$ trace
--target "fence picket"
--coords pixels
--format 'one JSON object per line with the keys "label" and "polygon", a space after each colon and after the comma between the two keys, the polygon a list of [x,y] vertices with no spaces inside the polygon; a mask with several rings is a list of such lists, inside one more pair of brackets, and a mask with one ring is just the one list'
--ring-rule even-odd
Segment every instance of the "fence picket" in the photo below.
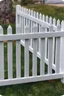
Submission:
{"label": "fence picket", "polygon": [[[32,75],[35,76],[37,75],[37,39],[32,39],[33,45],[33,59],[32,57],[33,61],[33,65],[32,70]],[[33,32],[37,32],[37,26],[36,23],[33,27]]]}
{"label": "fence picket", "polygon": [[[39,53],[40,51],[41,47],[40,49],[41,43],[40,37],[39,40]],[[42,32],[41,28],[43,27],[39,24],[39,32]],[[39,19],[42,20],[42,14],[40,12],[39,17]]]}
{"label": "fence picket", "polygon": [[[0,41],[0,80],[3,80],[4,78],[4,43]],[[1,25],[0,28],[0,35],[3,35],[3,29]]]}
{"label": "fence picket", "polygon": [[[13,77],[13,71],[12,58],[12,41],[8,41],[8,53],[7,51],[8,55],[7,54],[8,58],[8,79],[12,79]],[[12,27],[10,25],[7,30],[7,32],[10,36],[12,33]]]}
{"label": "fence picket", "polygon": [[24,74],[25,77],[29,76],[29,40],[27,38],[25,41],[25,63],[24,68],[25,66],[24,71],[25,69]]}
{"label": "fence picket", "polygon": [[[53,42],[53,38],[48,38],[48,74],[52,74],[52,48],[53,44],[52,46]],[[50,32],[53,31],[53,27],[51,25],[49,29]]]}
{"label": "fence picket", "polygon": [[52,24],[52,17],[49,18],[49,23]]}
{"label": "fence picket", "polygon": [[[64,72],[64,37],[61,37],[60,46],[60,72]],[[64,20],[62,20],[61,25],[61,31],[64,31]],[[64,75],[62,79],[61,77],[61,82],[64,83]]]}
{"label": "fence picket", "polygon": [[53,25],[56,25],[56,20],[57,19],[53,18]]}
{"label": "fence picket", "polygon": [[[16,43],[16,77],[19,78],[21,77],[21,64],[20,53],[21,55],[20,46],[20,40],[17,40]],[[17,33],[15,34],[19,34],[20,33],[20,29],[21,28],[17,27]]]}
{"label": "fence picket", "polygon": [[[57,38],[56,39],[56,52],[55,61],[56,69],[56,73],[59,73],[60,63],[60,37],[59,37]],[[60,21],[59,19],[57,22],[57,31],[60,31],[61,30]]]}
{"label": "fence picket", "polygon": [[[44,75],[45,71],[45,37],[43,40],[41,37],[40,46],[40,52],[41,56],[40,65],[40,75]],[[42,32],[45,32],[45,28],[43,26],[42,28]]]}
{"label": "fence picket", "polygon": [[37,74],[37,39],[33,39],[33,71],[32,69],[33,76],[36,76]]}
{"label": "fence picket", "polygon": [[45,15],[44,14],[42,15],[43,19],[42,17],[43,21],[45,21]]}
{"label": "fence picket", "polygon": [[[52,60],[53,58],[53,62],[54,64],[54,59],[55,47],[55,37],[53,37],[53,49],[52,53],[53,51],[52,55],[53,53]],[[53,26],[56,26],[56,20],[57,19],[53,18]],[[55,29],[54,33],[56,31]]]}
{"label": "fence picket", "polygon": [[46,21],[48,24],[48,15],[46,15]]}
{"label": "fence picket", "polygon": [[[27,77],[29,76],[29,39],[25,39],[25,48],[24,52],[25,56],[24,54],[25,58],[24,70],[24,76]],[[29,33],[29,26],[25,26],[25,33]]]}

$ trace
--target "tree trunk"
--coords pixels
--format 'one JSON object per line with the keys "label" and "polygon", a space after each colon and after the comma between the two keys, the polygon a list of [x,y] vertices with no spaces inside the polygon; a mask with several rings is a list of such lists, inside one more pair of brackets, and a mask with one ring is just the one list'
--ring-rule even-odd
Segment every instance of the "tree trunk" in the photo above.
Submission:
{"label": "tree trunk", "polygon": [[5,9],[7,13],[11,11],[12,11],[12,0],[4,0],[5,5]]}
{"label": "tree trunk", "polygon": [[3,21],[4,24],[6,22],[6,18],[8,15],[9,14],[12,12],[12,0],[2,0],[0,3],[0,20]]}

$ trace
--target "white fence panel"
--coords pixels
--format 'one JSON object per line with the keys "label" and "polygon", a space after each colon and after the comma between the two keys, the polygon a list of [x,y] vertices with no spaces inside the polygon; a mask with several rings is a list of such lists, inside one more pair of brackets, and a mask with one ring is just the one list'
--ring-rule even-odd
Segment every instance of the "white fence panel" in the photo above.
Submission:
{"label": "white fence panel", "polygon": [[[0,85],[7,85],[21,83],[33,82],[45,80],[55,79],[62,78],[62,82],[64,83],[64,50],[64,20],[60,25],[60,20],[57,21],[57,25],[56,23],[56,19],[54,18],[43,15],[40,13],[33,11],[29,9],[29,10],[25,8],[21,7],[19,6],[21,5],[17,5],[16,10],[16,34],[12,34],[12,30],[11,26],[8,27],[7,32],[9,34],[3,35],[3,29],[0,25],[0,63]],[[4,79],[4,40],[7,40],[8,50],[7,52],[8,58],[7,57],[8,63],[8,79]],[[12,53],[13,49],[12,42],[14,39],[16,42],[16,67],[15,65],[16,71],[16,76],[14,79],[13,76],[14,71],[13,66],[13,56],[14,54]],[[21,77],[22,74],[21,73],[22,70],[21,65],[21,56],[22,54],[21,49],[21,45],[25,46],[24,47],[24,66],[23,70],[24,74],[24,77]],[[30,72],[29,74],[29,67],[30,62],[29,58],[29,51],[32,52],[32,69],[32,76],[29,76]],[[40,60],[40,65],[39,63],[40,69],[39,68],[40,75],[37,75],[38,70],[37,65],[38,67],[37,59],[39,58]],[[48,66],[48,74],[45,74],[45,62]],[[56,71],[53,73],[52,74],[52,69]],[[21,43],[23,40],[23,44]],[[55,40],[56,37],[56,42]]]}

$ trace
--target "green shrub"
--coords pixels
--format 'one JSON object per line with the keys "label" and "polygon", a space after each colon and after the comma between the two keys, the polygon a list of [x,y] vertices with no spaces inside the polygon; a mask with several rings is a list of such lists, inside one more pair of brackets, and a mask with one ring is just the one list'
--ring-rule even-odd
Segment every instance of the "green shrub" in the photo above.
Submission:
{"label": "green shrub", "polygon": [[33,0],[22,0],[21,3],[22,5],[33,4],[34,3]]}

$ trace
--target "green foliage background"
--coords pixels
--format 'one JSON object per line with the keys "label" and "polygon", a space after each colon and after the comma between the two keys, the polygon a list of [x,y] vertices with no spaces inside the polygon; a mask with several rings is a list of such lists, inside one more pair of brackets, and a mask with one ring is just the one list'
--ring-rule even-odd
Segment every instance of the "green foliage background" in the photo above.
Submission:
{"label": "green foliage background", "polygon": [[36,4],[32,5],[27,5],[26,7],[36,11],[43,14],[48,15],[50,18],[50,16],[57,19],[64,20],[64,7],[59,7],[51,6],[43,4]]}

